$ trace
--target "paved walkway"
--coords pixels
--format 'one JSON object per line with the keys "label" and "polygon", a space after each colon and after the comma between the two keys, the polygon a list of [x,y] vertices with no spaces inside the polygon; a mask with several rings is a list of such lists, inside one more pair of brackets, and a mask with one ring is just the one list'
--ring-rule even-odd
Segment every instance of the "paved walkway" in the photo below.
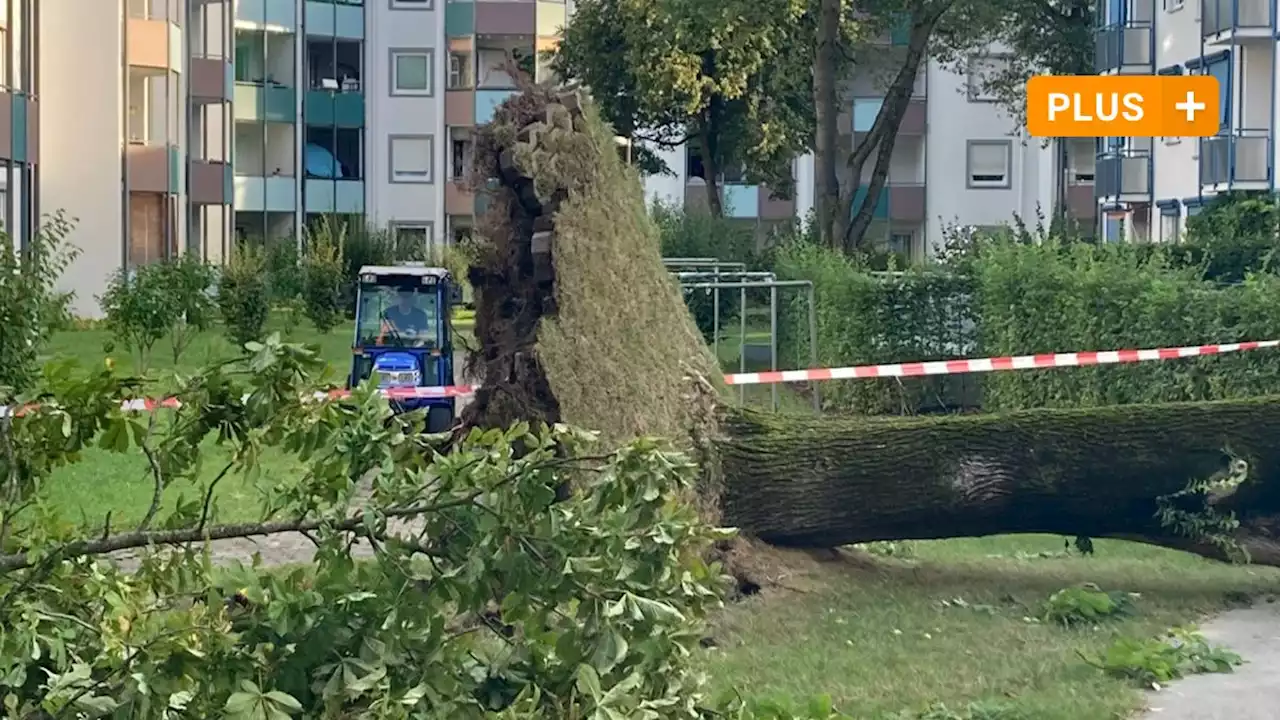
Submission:
{"label": "paved walkway", "polygon": [[1280,717],[1280,602],[1259,604],[1247,609],[1230,610],[1201,625],[1201,631],[1211,643],[1226,646],[1240,655],[1245,662],[1232,673],[1195,675],[1175,682],[1161,691],[1148,693],[1148,710],[1140,716],[1142,720],[1276,720]]}

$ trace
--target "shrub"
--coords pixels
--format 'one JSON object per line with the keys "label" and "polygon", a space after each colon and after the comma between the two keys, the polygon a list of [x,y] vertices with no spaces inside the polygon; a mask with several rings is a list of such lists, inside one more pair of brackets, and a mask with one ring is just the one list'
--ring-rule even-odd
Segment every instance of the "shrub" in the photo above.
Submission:
{"label": "shrub", "polygon": [[213,267],[193,254],[188,254],[160,266],[164,283],[168,289],[168,296],[174,304],[174,315],[169,335],[173,362],[177,365],[181,357],[198,333],[207,330],[213,319],[216,307],[212,293],[216,275]]}
{"label": "shrub", "polygon": [[271,289],[266,258],[267,253],[255,246],[242,242],[236,244],[221,271],[218,286],[218,306],[227,337],[238,347],[261,338],[269,313]]}
{"label": "shrub", "polygon": [[346,294],[344,300],[346,312],[353,317],[355,310],[355,296],[360,268],[369,265],[393,265],[400,262],[419,261],[427,260],[427,248],[399,237],[392,230],[361,224],[346,225],[342,243]]}
{"label": "shrub", "polygon": [[79,250],[65,241],[75,223],[59,211],[44,220],[26,248],[18,248],[7,235],[0,233],[0,386],[22,391],[27,389],[38,373],[37,360],[53,330],[67,325],[70,320],[68,309],[73,294],[59,292],[56,288],[62,273],[79,254]]}
{"label": "shrub", "polygon": [[269,284],[271,305],[284,305],[300,298],[302,291],[300,260],[297,239],[293,237],[286,237],[257,242],[247,243],[263,248],[263,260]]}
{"label": "shrub", "polygon": [[303,312],[320,333],[327,333],[341,322],[350,290],[350,284],[345,270],[343,250],[347,225],[324,218],[306,235],[300,268]]}
{"label": "shrub", "polygon": [[133,269],[118,270],[113,274],[103,295],[98,298],[104,312],[107,328],[128,351],[137,353],[138,369],[144,371],[149,369],[154,345],[171,330],[180,312],[169,281],[169,271],[162,263],[140,265]]}
{"label": "shrub", "polygon": [[1207,279],[1229,283],[1241,282],[1251,273],[1274,268],[1274,255],[1280,239],[1280,204],[1276,197],[1249,193],[1228,193],[1215,198],[1199,214],[1188,218],[1184,243],[1174,249],[1173,258],[1178,264],[1202,269]]}

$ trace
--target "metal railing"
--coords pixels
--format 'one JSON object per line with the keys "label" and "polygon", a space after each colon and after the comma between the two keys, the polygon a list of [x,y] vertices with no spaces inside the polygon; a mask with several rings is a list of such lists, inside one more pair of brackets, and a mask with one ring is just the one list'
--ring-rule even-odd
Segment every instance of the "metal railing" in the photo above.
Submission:
{"label": "metal railing", "polygon": [[1102,27],[1096,31],[1095,68],[1099,73],[1136,66],[1150,66],[1153,61],[1153,25],[1149,22],[1131,22]]}
{"label": "metal railing", "polygon": [[1199,140],[1199,176],[1201,185],[1233,184],[1239,182],[1269,182],[1272,175],[1272,139],[1267,129],[1237,129],[1228,133]]}
{"label": "metal railing", "polygon": [[1223,32],[1239,29],[1270,29],[1272,25],[1272,16],[1275,0],[1203,0],[1203,12],[1201,24],[1203,37],[1210,37]]}

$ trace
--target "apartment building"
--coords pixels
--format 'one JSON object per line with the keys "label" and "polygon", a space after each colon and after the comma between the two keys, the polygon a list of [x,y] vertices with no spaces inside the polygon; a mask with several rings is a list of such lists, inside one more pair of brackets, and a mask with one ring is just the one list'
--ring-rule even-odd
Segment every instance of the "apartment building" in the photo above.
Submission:
{"label": "apartment building", "polygon": [[21,246],[30,238],[40,213],[38,186],[39,122],[37,72],[39,16],[35,8],[36,0],[0,0],[0,69],[3,85],[0,89],[0,167],[4,168],[0,180],[0,227]]}
{"label": "apartment building", "polygon": [[477,196],[468,189],[464,176],[471,162],[474,126],[489,122],[496,107],[517,91],[519,78],[543,82],[551,76],[548,64],[541,59],[541,52],[554,48],[570,9],[564,0],[519,0],[503,2],[480,0],[476,2],[446,2],[444,24],[447,47],[447,74],[444,98],[445,178],[443,198],[448,238],[456,241],[469,233],[477,213],[483,212],[483,195]]}
{"label": "apartment building", "polygon": [[[979,82],[1005,55],[995,51],[971,58],[961,73],[931,60],[918,75],[909,104],[897,133],[886,185],[877,198],[868,238],[884,246],[919,259],[939,246],[949,225],[992,227],[1008,224],[1017,214],[1031,221],[1040,209],[1046,216],[1061,208],[1086,231],[1094,228],[1097,206],[1094,199],[1094,141],[1086,140],[1047,145],[1027,137]],[[812,154],[795,160],[796,193],[793,200],[773,198],[768,188],[747,184],[731,170],[722,177],[726,214],[764,228],[807,216],[814,206],[815,174]],[[882,105],[894,57],[906,51],[900,38],[886,38],[883,71],[863,70],[846,85],[847,106],[838,118],[842,157],[869,132]],[[704,207],[706,189],[696,146],[663,153],[675,176],[655,176],[645,180],[649,196],[694,207]],[[874,170],[874,162],[865,164],[855,200],[866,195]],[[842,187],[852,181],[849,171],[843,168]]]}
{"label": "apartment building", "polygon": [[1277,86],[1276,66],[1277,41],[1276,6],[1273,0],[1105,0],[1099,4],[1096,63],[1099,74],[1206,74],[1218,78],[1221,96],[1220,133],[1212,138],[1104,138],[1099,141],[1097,165],[1098,199],[1103,215],[1100,229],[1106,239],[1172,242],[1180,238],[1187,218],[1200,212],[1206,201],[1224,191],[1275,190]]}

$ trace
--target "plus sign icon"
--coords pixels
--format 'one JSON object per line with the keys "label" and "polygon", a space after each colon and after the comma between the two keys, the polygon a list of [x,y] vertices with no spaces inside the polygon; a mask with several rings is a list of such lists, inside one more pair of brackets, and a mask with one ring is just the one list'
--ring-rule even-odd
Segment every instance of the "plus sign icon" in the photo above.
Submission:
{"label": "plus sign icon", "polygon": [[1027,82],[1027,125],[1029,134],[1038,137],[1209,137],[1219,133],[1223,118],[1217,78],[1202,75],[1182,76],[1037,76]]}

